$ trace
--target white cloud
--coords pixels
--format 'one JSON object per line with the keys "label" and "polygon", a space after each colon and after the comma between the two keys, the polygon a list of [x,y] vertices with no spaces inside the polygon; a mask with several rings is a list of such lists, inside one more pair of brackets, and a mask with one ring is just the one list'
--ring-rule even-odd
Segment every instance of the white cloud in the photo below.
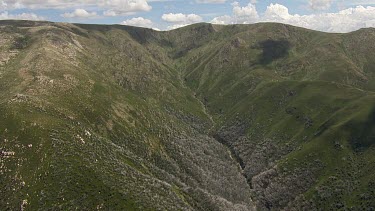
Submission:
{"label": "white cloud", "polygon": [[83,9],[75,9],[73,12],[69,13],[65,13],[61,15],[62,17],[67,18],[90,18],[97,17],[97,13],[95,12],[89,12]]}
{"label": "white cloud", "polygon": [[199,22],[203,20],[199,15],[193,14],[185,14],[179,13],[173,14],[175,13],[170,13],[168,14],[163,14],[162,17],[163,20],[168,22],[175,23],[194,23]]}
{"label": "white cloud", "polygon": [[12,19],[15,20],[35,20],[33,21],[45,20],[45,18],[37,15],[33,13],[24,13],[14,14],[10,14],[6,11],[1,13],[0,14],[0,20]]}
{"label": "white cloud", "polygon": [[95,4],[96,1],[92,0],[84,0],[80,1],[70,0],[2,0],[0,6],[1,4],[0,9],[9,9],[7,10],[16,9],[28,8],[31,9],[43,9],[47,8],[58,9],[63,9],[81,6],[91,4]]}
{"label": "white cloud", "polygon": [[167,30],[172,30],[183,27],[190,25],[188,24],[173,24],[175,25],[171,25],[167,27]]}
{"label": "white cloud", "polygon": [[[327,12],[321,12],[308,15],[290,14],[288,8],[280,4],[270,4],[265,11],[259,12],[256,7],[257,0],[248,0],[244,6],[236,1],[232,3],[232,14],[214,18],[211,22],[218,24],[235,24],[263,22],[279,22],[322,31],[335,32],[346,32],[358,29],[362,27],[373,27],[375,22],[375,13],[374,8],[375,0],[304,0],[309,7],[314,10],[326,10],[336,4],[340,11],[331,13]],[[38,20],[45,19],[32,12],[17,14],[12,14],[12,10],[21,9],[35,10],[40,9],[62,9],[62,16],[66,18],[92,18],[100,15],[109,16],[121,16],[132,15],[138,12],[144,12],[152,10],[150,2],[173,2],[177,0],[78,0],[0,0],[1,19],[21,19]],[[175,28],[203,21],[202,17],[195,14],[170,13],[162,15],[162,19],[172,25],[167,28]],[[203,3],[218,3],[233,2],[230,0],[192,0],[188,3],[194,2]],[[367,7],[356,5],[368,5]]]}
{"label": "white cloud", "polygon": [[138,18],[134,18],[126,20],[120,23],[123,25],[127,25],[141,27],[148,28],[152,28],[153,22],[151,20],[143,18],[144,17],[136,17]]}
{"label": "white cloud", "polygon": [[149,11],[153,8],[148,4],[147,0],[107,0],[103,2],[105,3],[99,4],[103,7],[108,8],[110,9],[106,11],[103,14],[107,16],[126,15],[130,15],[140,11]]}
{"label": "white cloud", "polygon": [[247,6],[243,7],[242,8],[238,2],[235,2],[232,4],[233,8],[233,13],[235,17],[240,18],[244,18],[251,19],[255,20],[259,18],[258,13],[255,6],[251,3],[250,2]]}
{"label": "white cloud", "polygon": [[173,23],[173,25],[168,27],[168,29],[174,29],[178,28],[191,24],[201,22],[203,21],[202,17],[198,15],[194,14],[185,14],[179,13],[173,14],[175,13],[171,13],[167,14],[163,14],[162,16],[162,20],[167,21],[165,22]]}
{"label": "white cloud", "polygon": [[78,1],[74,0],[2,0],[0,3],[0,9],[4,10],[23,9],[70,9],[94,7],[105,10],[104,15],[109,15],[113,16],[120,15],[128,15],[133,14],[137,12],[144,11],[149,11],[153,8],[148,4],[147,0],[82,0]]}
{"label": "white cloud", "polygon": [[293,16],[289,14],[289,12],[288,8],[282,5],[278,4],[273,4],[271,3],[267,8],[263,18],[264,19],[273,21],[272,20],[278,21],[276,20],[286,20],[291,18]]}
{"label": "white cloud", "polygon": [[231,24],[235,23],[232,17],[228,15],[226,15],[222,16],[216,17],[210,22],[214,24],[219,24],[223,25],[227,24]]}
{"label": "white cloud", "polygon": [[326,10],[330,8],[333,1],[334,0],[309,0],[309,6],[314,10]]}
{"label": "white cloud", "polygon": [[[276,22],[283,23],[326,32],[348,32],[356,30],[360,28],[369,27],[375,27],[375,7],[367,6],[368,7],[359,6],[342,10],[336,13],[323,13],[307,15],[290,14],[288,8],[279,4],[270,4],[263,15],[255,19],[256,15],[240,16],[243,18],[238,18],[238,14],[258,14],[251,10],[240,10],[234,9],[239,7],[238,3],[233,3],[233,16],[222,16],[214,18],[210,23],[219,24],[239,24],[259,22]],[[256,10],[255,5],[254,8]]]}
{"label": "white cloud", "polygon": [[232,14],[233,12],[233,16],[230,16],[226,15],[217,17],[212,20],[211,23],[218,24],[231,24],[242,23],[246,24],[253,23],[259,21],[259,16],[257,11],[255,5],[250,2],[247,6],[241,7],[239,2],[234,2],[233,4],[232,2],[233,9]]}

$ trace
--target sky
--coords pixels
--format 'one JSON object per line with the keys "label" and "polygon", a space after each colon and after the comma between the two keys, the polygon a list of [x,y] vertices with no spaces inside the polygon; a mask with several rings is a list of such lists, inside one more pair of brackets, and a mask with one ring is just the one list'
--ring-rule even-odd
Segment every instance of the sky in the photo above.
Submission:
{"label": "sky", "polygon": [[170,30],[191,24],[202,22],[217,24],[248,24],[262,22],[278,22],[326,32],[338,32],[342,33],[357,30],[361,28],[375,27],[375,0],[82,0],[78,1],[74,0],[0,0],[0,19],[11,19],[44,20],[58,22],[85,23],[94,24],[120,24],[151,28],[158,30]]}

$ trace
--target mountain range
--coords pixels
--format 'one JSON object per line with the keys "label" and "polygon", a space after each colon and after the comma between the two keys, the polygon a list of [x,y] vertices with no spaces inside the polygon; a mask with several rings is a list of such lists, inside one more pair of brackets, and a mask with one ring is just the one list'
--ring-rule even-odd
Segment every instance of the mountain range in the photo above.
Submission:
{"label": "mountain range", "polygon": [[277,23],[261,23],[249,25],[215,25],[202,23],[164,32],[122,25],[94,25],[24,21],[0,21],[0,210],[242,210],[375,210],[375,28],[368,28],[345,34],[324,33]]}

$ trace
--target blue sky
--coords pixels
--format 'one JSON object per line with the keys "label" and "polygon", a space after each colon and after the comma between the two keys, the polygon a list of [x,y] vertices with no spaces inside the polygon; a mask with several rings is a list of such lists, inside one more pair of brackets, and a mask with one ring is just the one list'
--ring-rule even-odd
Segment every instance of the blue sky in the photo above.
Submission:
{"label": "blue sky", "polygon": [[106,24],[124,24],[152,28],[160,30],[167,30],[198,22],[208,22],[218,24],[249,24],[259,22],[280,22],[317,30],[331,32],[347,32],[366,27],[375,27],[375,0],[236,0],[160,0],[83,0],[79,1],[67,0],[0,0],[0,19],[18,19],[45,20],[59,22],[64,22]]}

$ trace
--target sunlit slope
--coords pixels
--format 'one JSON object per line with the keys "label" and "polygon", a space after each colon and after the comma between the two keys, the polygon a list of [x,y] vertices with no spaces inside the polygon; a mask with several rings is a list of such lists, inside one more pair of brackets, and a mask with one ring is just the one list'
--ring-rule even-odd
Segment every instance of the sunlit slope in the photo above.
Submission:
{"label": "sunlit slope", "polygon": [[373,83],[375,70],[373,66],[375,41],[375,31],[371,29],[364,29],[347,34],[329,34],[278,24],[267,23],[254,25],[224,26],[206,25],[196,26],[212,29],[207,35],[206,44],[195,47],[179,60],[185,81],[203,102],[214,118],[216,131],[212,133],[218,140],[228,145],[241,161],[247,179],[253,190],[253,196],[258,202],[258,209],[329,209],[346,208],[365,209],[374,206],[373,190],[374,160],[371,155],[374,151],[375,137],[374,119],[375,99]]}
{"label": "sunlit slope", "polygon": [[129,31],[115,27],[81,27],[69,24],[59,24],[39,22],[12,22],[2,22],[1,35],[2,40],[1,91],[0,115],[1,155],[1,192],[0,207],[6,210],[23,208],[31,210],[59,209],[102,210],[208,210],[251,210],[253,206],[250,197],[250,190],[235,160],[231,158],[229,150],[205,133],[212,123],[199,102],[190,91],[182,85],[176,70],[168,66],[168,60],[156,59],[149,50],[132,37]]}
{"label": "sunlit slope", "polygon": [[0,209],[24,209],[143,210],[251,210],[259,210],[370,209],[375,206],[374,191],[374,118],[375,105],[374,84],[375,29],[364,29],[346,34],[330,34],[274,23],[225,26],[206,24],[197,24],[166,32],[120,25],[110,26],[18,21],[1,21],[0,26],[0,110],[1,190]]}

